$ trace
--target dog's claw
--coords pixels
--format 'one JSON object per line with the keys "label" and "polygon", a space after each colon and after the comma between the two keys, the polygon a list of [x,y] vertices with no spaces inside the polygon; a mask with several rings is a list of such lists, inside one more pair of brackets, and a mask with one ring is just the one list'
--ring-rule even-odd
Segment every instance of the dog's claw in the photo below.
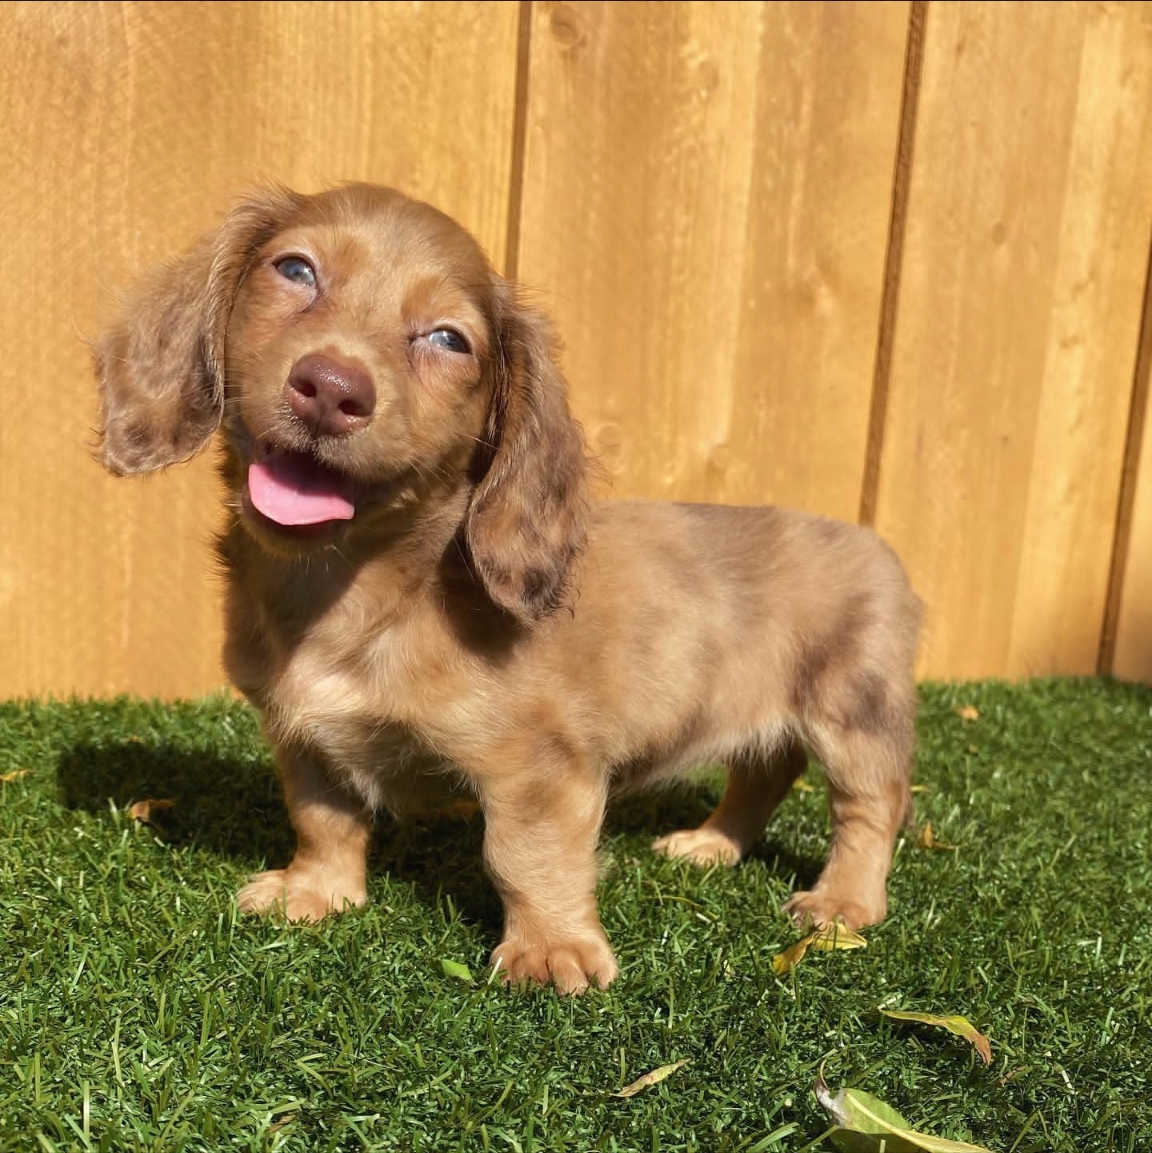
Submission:
{"label": "dog's claw", "polygon": [[685,859],[696,865],[703,867],[718,865],[733,866],[739,862],[742,854],[741,847],[728,836],[716,829],[702,827],[695,829],[677,831],[656,840],[652,846],[654,850],[674,859]]}
{"label": "dog's claw", "polygon": [[502,942],[493,952],[491,960],[502,981],[513,984],[531,982],[543,985],[551,983],[562,994],[582,994],[594,982],[605,989],[615,980],[619,970],[615,958],[606,942],[592,938],[535,945],[508,941]]}
{"label": "dog's claw", "polygon": [[879,904],[869,904],[858,899],[840,898],[830,892],[821,892],[818,888],[811,891],[801,891],[794,894],[783,906],[783,910],[800,929],[817,928],[841,920],[847,928],[855,930],[883,920],[886,914],[886,903],[882,898]]}
{"label": "dog's claw", "polygon": [[303,872],[295,872],[290,868],[281,870],[271,870],[253,876],[237,895],[237,906],[241,912],[268,915],[280,914],[290,921],[319,921],[331,914],[344,911],[347,907],[364,905],[367,898],[364,890],[354,889],[336,891],[331,884],[324,885],[322,878]]}

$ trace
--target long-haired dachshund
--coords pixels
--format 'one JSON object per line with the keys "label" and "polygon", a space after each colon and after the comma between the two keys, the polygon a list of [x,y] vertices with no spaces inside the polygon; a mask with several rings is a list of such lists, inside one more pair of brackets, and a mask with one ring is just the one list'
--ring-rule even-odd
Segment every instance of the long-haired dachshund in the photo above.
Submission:
{"label": "long-haired dachshund", "polygon": [[219,428],[229,516],[218,545],[227,575],[227,672],[265,719],[298,845],[290,865],[255,876],[238,895],[241,909],[312,920],[366,902],[366,857],[374,811],[419,812],[466,793],[485,814],[484,860],[504,905],[505,927],[492,959],[508,979],[550,982],[567,992],[610,983],[619,971],[596,908],[596,848],[607,796],[716,760],[729,767],[725,797],[704,824],[657,840],[657,850],[697,862],[734,864],[755,842],[812,751],[827,768],[832,826],[830,855],[817,883],[785,906],[796,920],[859,926],[883,918],[893,841],[908,808],[915,697],[912,670],[920,607],[894,554],[870,531],[780,509],[590,500],[585,439],[570,412],[551,328],[491,267],[473,238],[443,213],[386,188],[355,184],[312,197],[271,189],[238,205],[215,233],[148,283],[95,350],[103,404],[101,460],[115,474],[149,473],[193,456]]}

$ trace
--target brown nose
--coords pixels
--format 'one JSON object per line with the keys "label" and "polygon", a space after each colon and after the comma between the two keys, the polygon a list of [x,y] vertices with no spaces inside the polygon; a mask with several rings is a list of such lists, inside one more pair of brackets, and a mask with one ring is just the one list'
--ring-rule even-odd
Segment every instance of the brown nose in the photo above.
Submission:
{"label": "brown nose", "polygon": [[314,435],[343,436],[367,425],[375,409],[376,397],[373,382],[367,371],[356,365],[341,363],[321,354],[312,354],[300,358],[290,370],[285,389],[286,398],[293,411],[307,426]]}

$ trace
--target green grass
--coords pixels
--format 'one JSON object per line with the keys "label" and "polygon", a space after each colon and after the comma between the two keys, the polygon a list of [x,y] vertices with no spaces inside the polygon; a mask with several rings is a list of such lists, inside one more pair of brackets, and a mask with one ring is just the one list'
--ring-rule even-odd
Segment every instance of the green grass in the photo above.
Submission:
{"label": "green grass", "polygon": [[[861,952],[810,955],[787,979],[772,976],[771,957],[796,937],[777,910],[795,883],[812,880],[826,844],[824,789],[791,795],[753,858],[736,870],[702,874],[648,852],[653,835],[702,816],[716,793],[712,784],[631,804],[615,812],[605,838],[601,909],[623,969],[612,990],[572,1000],[489,985],[483,958],[498,938],[499,906],[479,867],[479,821],[379,830],[369,907],[319,926],[295,927],[236,918],[231,897],[247,872],[286,860],[292,842],[256,721],[245,707],[218,698],[174,707],[136,702],[0,706],[0,772],[31,771],[0,788],[0,1150],[522,1150],[754,1151],[818,1149],[827,1124],[810,1090],[821,1061],[832,1086],[851,1084],[885,1099],[920,1128],[1001,1152],[1152,1150],[1152,690],[1095,681],[926,687],[921,722],[917,810],[957,852],[929,852],[900,842],[891,883],[892,913]],[[878,1017],[879,1006],[965,1014],[991,1037],[995,1062],[986,1069],[962,1040]],[[629,1101],[607,1095],[651,1068],[688,1057],[690,1065]],[[176,800],[161,832],[131,821],[124,806],[146,796]],[[443,975],[443,958],[469,964],[475,984]],[[956,707],[976,705],[980,719],[962,721]]]}

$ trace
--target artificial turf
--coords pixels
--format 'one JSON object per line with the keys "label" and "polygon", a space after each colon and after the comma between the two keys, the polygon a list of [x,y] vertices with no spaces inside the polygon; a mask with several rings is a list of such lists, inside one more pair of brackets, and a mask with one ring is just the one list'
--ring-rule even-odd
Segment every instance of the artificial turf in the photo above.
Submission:
{"label": "artificial turf", "polygon": [[[823,1148],[827,1122],[811,1091],[819,1065],[832,1087],[851,1084],[885,1099],[921,1129],[1004,1152],[1152,1151],[1152,689],[1085,680],[924,687],[916,811],[955,852],[918,849],[914,833],[900,839],[891,882],[892,913],[861,952],[811,954],[786,978],[773,976],[772,957],[797,936],[778,911],[793,885],[812,880],[827,842],[823,785],[791,795],[750,860],[735,870],[700,872],[650,853],[652,836],[701,818],[717,794],[714,782],[616,808],[605,833],[601,910],[623,970],[613,989],[571,999],[490,984],[484,958],[499,934],[499,906],[479,867],[480,821],[442,821],[404,829],[381,825],[367,907],[317,926],[293,926],[237,917],[231,897],[247,872],[288,859],[291,836],[253,713],[223,697],[174,706],[140,701],[0,705],[0,776],[16,775],[0,788],[0,1150],[492,1150],[795,1151]],[[878,1006],[965,1014],[992,1039],[992,1065],[951,1034],[880,1018]],[[646,1071],[685,1058],[690,1064],[627,1101],[608,1095]],[[144,797],[174,800],[157,829],[131,819],[127,807]],[[473,983],[445,974],[443,959],[471,966]]]}

